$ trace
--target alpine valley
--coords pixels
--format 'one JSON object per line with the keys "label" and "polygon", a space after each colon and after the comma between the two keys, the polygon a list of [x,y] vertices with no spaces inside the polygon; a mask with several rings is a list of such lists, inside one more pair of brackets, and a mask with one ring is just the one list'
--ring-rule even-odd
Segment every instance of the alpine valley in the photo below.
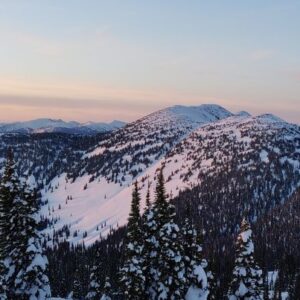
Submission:
{"label": "alpine valley", "polygon": [[215,279],[214,299],[221,299],[228,287],[234,265],[236,237],[243,217],[247,217],[252,227],[256,257],[268,280],[274,275],[276,284],[267,283],[272,299],[276,299],[276,291],[289,294],[292,299],[299,299],[300,270],[296,266],[300,266],[300,126],[289,123],[271,114],[253,116],[246,112],[233,113],[218,105],[207,104],[189,107],[176,105],[153,113],[129,124],[117,121],[107,125],[95,123],[83,124],[58,120],[37,120],[27,124],[21,123],[0,125],[0,164],[3,172],[8,148],[12,148],[18,174],[40,193],[39,227],[42,231],[49,261],[49,275],[53,295],[64,297],[72,290],[75,278],[80,274],[82,294],[88,291],[90,269],[96,253],[100,248],[104,282],[106,275],[110,277],[112,288],[118,290],[118,273],[123,257],[127,220],[130,212],[133,186],[136,181],[141,198],[141,212],[145,209],[148,190],[153,203],[158,178],[163,170],[167,197],[175,206],[177,224],[182,225],[187,216],[192,219],[203,240],[203,253]]}

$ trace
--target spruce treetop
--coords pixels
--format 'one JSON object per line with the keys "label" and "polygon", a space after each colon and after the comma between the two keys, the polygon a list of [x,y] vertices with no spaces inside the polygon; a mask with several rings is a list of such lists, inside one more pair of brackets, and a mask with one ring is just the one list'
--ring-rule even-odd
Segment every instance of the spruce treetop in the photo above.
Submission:
{"label": "spruce treetop", "polygon": [[148,185],[146,197],[146,209],[149,209],[151,207],[150,194],[150,185],[148,182]]}
{"label": "spruce treetop", "polygon": [[129,240],[129,242],[138,241],[140,238],[140,203],[141,199],[140,195],[137,180],[134,185],[134,188],[132,194],[131,210],[129,215],[128,222],[128,234],[127,236]]}
{"label": "spruce treetop", "polygon": [[237,239],[236,248],[236,253],[235,266],[233,272],[233,276],[228,295],[229,300],[236,300],[240,299],[249,300],[261,300],[261,298],[263,293],[262,288],[263,281],[262,276],[262,271],[257,264],[253,256],[254,252],[254,245],[252,239],[252,231],[249,222],[244,218],[241,225],[240,232]]}

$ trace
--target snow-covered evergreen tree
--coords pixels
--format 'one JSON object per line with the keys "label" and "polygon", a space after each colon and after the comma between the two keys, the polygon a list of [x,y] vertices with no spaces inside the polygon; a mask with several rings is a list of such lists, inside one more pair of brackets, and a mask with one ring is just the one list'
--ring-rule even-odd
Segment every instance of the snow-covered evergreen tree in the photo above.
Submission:
{"label": "snow-covered evergreen tree", "polygon": [[104,287],[103,294],[100,300],[112,300],[111,295],[111,289],[110,278],[108,277],[106,277]]}
{"label": "snow-covered evergreen tree", "polygon": [[228,294],[228,300],[263,300],[263,281],[262,270],[258,266],[253,256],[254,252],[254,245],[252,239],[252,231],[249,224],[246,219],[243,219],[241,226],[240,233],[237,238],[236,253],[235,266],[233,272],[233,277]]}
{"label": "snow-covered evergreen tree", "polygon": [[75,271],[73,283],[72,298],[72,299],[77,300],[83,299],[83,291],[81,282],[80,277],[80,272],[78,268]]}
{"label": "snow-covered evergreen tree", "polygon": [[166,299],[184,299],[186,288],[186,279],[185,266],[183,252],[183,248],[180,241],[180,231],[178,225],[174,223],[175,209],[170,203],[168,209],[170,219],[168,223],[164,224],[159,232],[159,236],[158,240],[160,246],[158,252],[158,276],[157,299],[161,300]]}
{"label": "snow-covered evergreen tree", "polygon": [[15,171],[13,156],[12,151],[9,151],[4,174],[0,186],[0,228],[1,274],[2,286],[1,290],[2,298],[6,295],[8,299],[25,299],[36,300],[47,299],[51,296],[49,282],[48,278],[45,274],[47,263],[47,259],[42,253],[42,249],[40,243],[40,237],[37,231],[37,223],[35,219],[35,215],[37,211],[37,200],[35,193],[29,190],[25,184],[21,184]]}
{"label": "snow-covered evergreen tree", "polygon": [[94,266],[91,270],[90,279],[89,287],[88,288],[88,292],[86,296],[86,299],[94,300],[99,298],[99,295],[101,295],[101,286],[99,282],[98,283],[95,273],[96,269]]}
{"label": "snow-covered evergreen tree", "polygon": [[152,299],[151,295],[155,295],[154,288],[155,288],[156,274],[154,266],[154,259],[157,255],[157,244],[156,239],[157,227],[156,223],[154,219],[154,210],[150,201],[150,190],[148,185],[148,189],[146,197],[146,206],[142,218],[142,228],[143,236],[144,240],[142,253],[143,261],[143,272],[145,276],[145,295],[146,299]]}
{"label": "snow-covered evergreen tree", "polygon": [[49,280],[46,274],[45,274],[47,267],[48,262],[46,257],[43,254],[42,248],[40,243],[40,239],[37,235],[37,237],[31,237],[28,242],[28,246],[25,255],[28,262],[26,266],[20,270],[17,276],[16,281],[16,295],[22,295],[25,299],[27,295],[29,300],[37,300],[50,299],[51,295]]}
{"label": "snow-covered evergreen tree", "polygon": [[0,273],[1,284],[0,293],[3,300],[6,296],[10,296],[10,291],[12,291],[14,287],[14,280],[13,276],[14,274],[15,268],[11,259],[10,255],[13,250],[13,244],[14,242],[12,238],[13,231],[11,226],[12,224],[12,213],[13,203],[17,200],[15,199],[20,199],[20,183],[17,175],[15,171],[15,164],[12,151],[13,150],[9,149],[6,162],[4,173],[2,179],[0,183]]}
{"label": "snow-covered evergreen tree", "polygon": [[167,200],[165,186],[163,173],[163,169],[162,168],[160,172],[158,175],[156,188],[155,197],[155,201],[153,206],[154,214],[154,221],[156,222],[157,230],[159,230],[173,218],[170,214],[169,204]]}
{"label": "snow-covered evergreen tree", "polygon": [[166,196],[164,182],[163,171],[161,170],[158,176],[155,201],[153,207],[145,210],[146,224],[146,230],[147,234],[145,246],[145,261],[144,266],[148,271],[146,277],[148,295],[149,299],[183,299],[185,286],[185,270],[182,247],[180,240],[180,234],[178,226],[174,223],[175,210],[173,206],[169,204]]}
{"label": "snow-covered evergreen tree", "polygon": [[100,298],[102,289],[101,283],[101,279],[100,278],[102,274],[101,261],[101,255],[99,249],[99,247],[96,251],[95,263],[91,270],[89,287],[88,288],[88,294],[86,295],[86,299],[95,300]]}
{"label": "snow-covered evergreen tree", "polygon": [[212,271],[210,270],[206,271],[206,272],[208,283],[208,288],[209,292],[207,300],[217,300],[217,290],[218,288],[217,281]]}
{"label": "snow-covered evergreen tree", "polygon": [[20,284],[19,279],[17,280],[20,271],[24,272],[24,268],[28,267],[28,263],[26,254],[28,245],[28,241],[34,232],[34,227],[35,221],[33,218],[33,214],[35,213],[34,208],[31,202],[30,195],[30,191],[25,191],[25,186],[23,191],[20,190],[18,196],[14,197],[13,204],[10,212],[11,216],[9,223],[10,225],[10,237],[9,242],[11,249],[9,256],[10,270],[13,270],[11,278],[10,290],[14,293],[18,294],[22,294],[22,293],[19,287]]}
{"label": "snow-covered evergreen tree", "polygon": [[126,299],[135,299],[139,300],[143,297],[145,288],[144,286],[145,278],[143,272],[143,265],[142,252],[143,248],[142,243],[141,222],[140,211],[140,200],[141,200],[139,192],[138,184],[139,183],[135,182],[133,191],[132,196],[131,211],[128,219],[127,232],[127,240],[125,257],[125,261],[122,269],[121,270],[121,281],[124,286],[124,292]]}
{"label": "snow-covered evergreen tree", "polygon": [[[157,216],[163,212],[162,206],[167,211],[167,205],[165,192],[164,187],[164,182],[163,175],[162,170],[159,175],[158,180],[156,187],[156,194],[155,201],[153,205],[151,205],[150,200],[149,187],[146,199],[146,208],[142,219],[144,224],[142,225],[144,237],[143,258],[144,258],[143,265],[143,269],[145,276],[145,291],[148,298],[152,300],[157,299],[158,292],[159,270],[159,256],[158,254],[160,246],[159,241],[159,232],[162,226],[162,222]],[[163,213],[167,215],[167,212]]]}
{"label": "snow-covered evergreen tree", "polygon": [[[16,217],[17,213],[14,211],[14,220],[16,231],[21,232],[19,238],[22,243],[15,243],[11,256],[17,271],[15,282],[15,294],[32,300],[50,299],[51,295],[49,280],[46,274],[48,263],[47,257],[43,254],[43,250],[41,244],[41,237],[37,230],[38,225],[36,221],[35,216],[38,210],[36,193],[31,191],[27,187],[23,188],[22,198],[15,207],[17,207],[22,212],[18,217],[22,220],[17,220]],[[21,230],[23,224],[23,232]]]}
{"label": "snow-covered evergreen tree", "polygon": [[[202,242],[190,218],[186,217],[183,225],[181,230],[182,232],[182,236],[184,255],[184,259],[186,272],[187,286],[188,289],[186,297],[187,300],[192,299],[199,299],[203,300],[207,298],[208,294],[208,280],[207,275],[205,269],[207,266],[207,260],[203,259],[202,248]],[[189,207],[187,210],[190,211]]]}

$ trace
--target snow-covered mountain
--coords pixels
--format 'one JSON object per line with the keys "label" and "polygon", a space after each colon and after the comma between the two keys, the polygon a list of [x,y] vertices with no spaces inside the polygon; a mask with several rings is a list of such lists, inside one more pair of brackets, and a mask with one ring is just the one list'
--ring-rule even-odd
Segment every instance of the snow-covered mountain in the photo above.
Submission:
{"label": "snow-covered mountain", "polygon": [[58,119],[60,120],[49,119],[41,118],[43,119],[38,119],[29,121],[10,123],[5,124],[1,124],[0,131],[1,132],[30,132],[35,130],[39,130],[43,128],[53,128],[57,127],[66,128],[73,128],[79,126],[79,123],[75,122],[66,122],[62,120]]}
{"label": "snow-covered mountain", "polygon": [[197,107],[192,107],[176,106],[164,109],[151,114],[128,125],[120,130],[115,132],[106,140],[102,141],[95,147],[85,154],[81,163],[81,168],[77,168],[77,173],[72,174],[72,178],[76,178],[80,175],[87,173],[93,176],[91,179],[100,175],[105,176],[106,180],[121,183],[131,179],[138,174],[144,171],[166,153],[188,134],[196,128],[205,124],[225,118],[233,114],[218,105],[202,105]]}
{"label": "snow-covered mountain", "polygon": [[[143,199],[149,182],[153,198],[157,172],[163,165],[168,195],[175,198],[180,192],[187,190],[194,191],[188,197],[202,193],[202,189],[194,189],[205,184],[209,190],[236,189],[237,179],[243,190],[248,185],[246,201],[257,201],[260,211],[282,202],[293,192],[300,182],[300,126],[290,124],[271,114],[252,116],[246,112],[234,114],[217,105],[202,105],[193,107],[175,106],[155,112],[117,130],[102,134],[80,136],[57,133],[48,129],[44,135],[9,133],[0,134],[0,167],[3,167],[7,147],[13,147],[17,163],[18,173],[27,175],[31,183],[35,182],[42,191],[44,205],[41,212],[45,225],[49,225],[46,231],[52,238],[55,229],[55,239],[67,239],[75,243],[84,241],[87,245],[93,243],[100,235],[105,236],[110,230],[126,223],[130,206],[132,182],[138,179]],[[64,128],[65,132],[73,133],[74,128],[98,127],[95,123],[81,124],[73,122],[65,124],[60,120],[49,120],[41,119],[26,125],[34,128],[35,133],[42,126],[52,125],[46,128]],[[211,228],[217,228],[216,220],[213,216]],[[15,133],[23,126],[17,124],[14,128]],[[218,205],[225,212],[228,205]],[[111,126],[124,125],[114,121]],[[226,215],[218,218],[226,219]],[[209,197],[209,204],[213,202]]]}
{"label": "snow-covered mountain", "polygon": [[82,154],[82,159],[72,171],[56,177],[43,191],[43,200],[46,204],[42,210],[42,215],[46,217],[51,225],[47,232],[51,235],[56,229],[56,238],[67,239],[75,243],[84,241],[87,245],[92,243],[102,235],[106,235],[110,230],[126,223],[130,207],[132,182],[137,179],[140,183],[142,197],[145,198],[147,186],[150,184],[153,197],[157,172],[163,165],[167,191],[173,198],[181,191],[201,185],[205,178],[228,174],[232,177],[241,170],[255,183],[251,189],[260,201],[265,201],[261,187],[256,181],[267,176],[274,195],[274,201],[282,201],[293,192],[300,182],[300,127],[287,123],[275,116],[268,114],[254,117],[246,113],[233,114],[218,105],[203,105],[198,107],[190,107],[176,106],[159,111],[127,125]]}
{"label": "snow-covered mountain", "polygon": [[125,126],[125,123],[121,121],[114,121],[110,123],[94,123],[96,122],[81,123],[73,121],[67,122],[60,119],[57,120],[53,119],[49,119],[43,118],[29,121],[21,122],[10,123],[6,124],[2,123],[0,126],[0,133],[18,132],[25,133],[33,133],[56,132],[63,132],[73,134],[91,134],[99,132],[105,132],[115,130]]}
{"label": "snow-covered mountain", "polygon": [[117,120],[115,120],[109,123],[99,122],[89,122],[81,124],[80,128],[81,127],[86,128],[100,132],[106,131],[110,131],[114,130],[119,129],[125,126],[126,124],[125,122]]}

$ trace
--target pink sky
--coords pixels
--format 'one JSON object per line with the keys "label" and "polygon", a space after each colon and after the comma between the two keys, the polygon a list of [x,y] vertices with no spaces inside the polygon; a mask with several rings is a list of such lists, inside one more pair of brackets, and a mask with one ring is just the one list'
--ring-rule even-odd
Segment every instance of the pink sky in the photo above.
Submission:
{"label": "pink sky", "polygon": [[157,1],[119,1],[117,6],[114,1],[46,1],[27,0],[23,1],[7,1],[1,3],[0,18],[0,121],[14,121],[45,117],[84,121],[109,121],[116,119],[130,121],[161,108],[177,104],[192,105],[211,103],[219,104],[232,111],[246,110],[253,114],[273,113],[291,122],[300,123],[300,41],[299,36],[300,20],[299,16],[300,3],[296,1],[257,1],[228,3],[224,1],[217,4],[209,1],[173,1],[172,6],[167,2]]}

